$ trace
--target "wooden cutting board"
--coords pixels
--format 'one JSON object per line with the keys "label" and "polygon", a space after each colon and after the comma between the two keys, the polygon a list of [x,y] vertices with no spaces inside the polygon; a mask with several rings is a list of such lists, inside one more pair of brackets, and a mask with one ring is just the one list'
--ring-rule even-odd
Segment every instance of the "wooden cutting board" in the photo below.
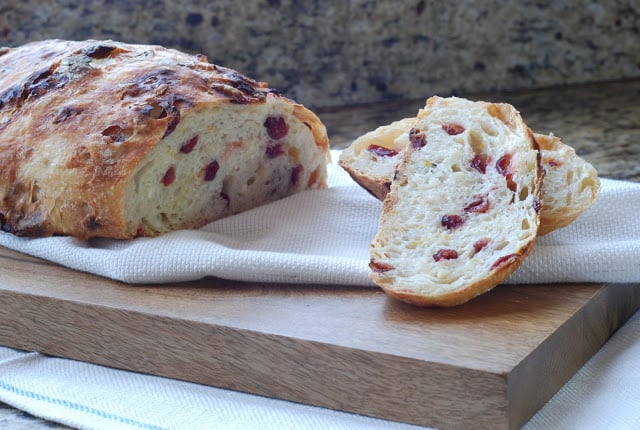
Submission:
{"label": "wooden cutting board", "polygon": [[66,269],[50,263],[0,248],[0,344],[90,362],[393,420],[446,429],[516,429],[525,423],[584,363],[640,305],[639,285],[604,285],[502,286],[466,305],[451,309],[419,309],[391,300],[377,289],[333,286],[248,284],[209,278],[196,282],[160,286],[123,284]]}

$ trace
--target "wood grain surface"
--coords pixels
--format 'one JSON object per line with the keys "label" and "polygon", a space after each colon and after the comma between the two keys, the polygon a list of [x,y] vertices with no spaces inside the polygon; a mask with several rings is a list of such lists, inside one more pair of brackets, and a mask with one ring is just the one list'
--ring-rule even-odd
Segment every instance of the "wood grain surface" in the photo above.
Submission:
{"label": "wood grain surface", "polygon": [[398,421],[442,428],[511,429],[520,427],[538,410],[640,305],[640,289],[633,285],[502,286],[466,305],[451,309],[420,309],[389,299],[377,289],[357,287],[251,284],[208,278],[195,282],[171,285],[128,285],[69,270],[50,263],[0,248],[0,344],[109,366],[227,388]]}

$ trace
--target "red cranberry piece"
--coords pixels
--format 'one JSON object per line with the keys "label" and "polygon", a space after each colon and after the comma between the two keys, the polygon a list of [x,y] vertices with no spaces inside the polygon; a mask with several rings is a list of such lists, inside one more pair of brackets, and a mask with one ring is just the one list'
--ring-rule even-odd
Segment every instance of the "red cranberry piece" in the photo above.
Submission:
{"label": "red cranberry piece", "polygon": [[450,123],[452,124],[444,124],[443,123],[442,128],[447,134],[452,135],[456,135],[460,134],[465,131],[465,129],[462,125],[454,123]]}
{"label": "red cranberry piece", "polygon": [[[163,138],[169,135],[175,130],[181,119],[180,110],[174,106],[172,106],[168,115],[170,115],[170,118],[167,124],[167,128],[163,136]],[[167,114],[164,115],[167,116]]]}
{"label": "red cranberry piece", "polygon": [[486,247],[490,242],[490,239],[486,238],[484,238],[475,242],[473,246],[476,253],[480,251]]}
{"label": "red cranberry piece", "polygon": [[204,168],[204,180],[207,181],[213,181],[215,178],[219,169],[219,163],[215,160],[210,163]]}
{"label": "red cranberry piece", "polygon": [[514,253],[513,254],[509,254],[501,257],[496,260],[491,267],[491,269],[494,269],[508,262],[510,262],[520,258],[520,254]]}
{"label": "red cranberry piece", "polygon": [[368,152],[371,152],[379,156],[394,156],[398,154],[399,153],[395,150],[378,145],[372,144],[367,149]]}
{"label": "red cranberry piece", "polygon": [[476,154],[470,163],[470,166],[481,173],[486,173],[486,166],[487,158],[485,154]]}
{"label": "red cranberry piece", "polygon": [[409,132],[409,139],[412,146],[414,148],[418,149],[424,147],[426,144],[426,137],[424,133],[420,132],[420,130],[416,128],[411,128]]}
{"label": "red cranberry piece", "polygon": [[456,259],[458,258],[458,254],[455,250],[451,249],[440,249],[440,250],[436,252],[433,256],[434,260],[438,262],[444,259],[445,260]]}
{"label": "red cranberry piece", "polygon": [[444,215],[441,219],[441,225],[446,228],[448,229],[452,229],[456,228],[460,226],[464,223],[464,219],[461,216],[457,215]]}
{"label": "red cranberry piece", "polygon": [[200,136],[196,135],[191,138],[181,145],[179,152],[186,154],[191,153],[194,148],[198,142],[199,137]]}
{"label": "red cranberry piece", "polygon": [[172,184],[175,180],[176,177],[175,168],[174,166],[170,166],[165,173],[162,178],[161,181],[164,186],[168,186]]}
{"label": "red cranberry piece", "polygon": [[284,154],[283,150],[282,149],[282,143],[276,142],[269,142],[266,149],[265,153],[268,158],[271,159],[275,158],[280,155]]}
{"label": "red cranberry piece", "polygon": [[496,170],[505,177],[507,182],[507,186],[510,190],[516,192],[517,186],[513,180],[513,174],[510,170],[511,158],[511,154],[504,154],[496,163]]}
{"label": "red cranberry piece", "polygon": [[501,175],[505,176],[510,173],[509,170],[510,165],[511,161],[511,154],[505,154],[497,160],[496,165],[496,169]]}
{"label": "red cranberry piece", "polygon": [[383,273],[394,269],[394,267],[388,263],[384,263],[375,261],[372,259],[369,264],[370,269],[374,272],[379,273]]}
{"label": "red cranberry piece", "polygon": [[288,132],[288,126],[284,118],[281,116],[273,117],[275,116],[267,117],[263,125],[267,130],[268,135],[271,139],[278,140],[286,136]]}
{"label": "red cranberry piece", "polygon": [[546,162],[546,164],[550,167],[557,167],[562,165],[563,164],[559,161],[554,159],[548,159]]}
{"label": "red cranberry piece", "polygon": [[300,179],[303,170],[303,166],[301,165],[296,165],[296,166],[292,168],[290,179],[290,183],[293,185],[297,185]]}
{"label": "red cranberry piece", "polygon": [[464,209],[464,212],[469,213],[486,213],[491,205],[487,196],[483,196],[468,204]]}

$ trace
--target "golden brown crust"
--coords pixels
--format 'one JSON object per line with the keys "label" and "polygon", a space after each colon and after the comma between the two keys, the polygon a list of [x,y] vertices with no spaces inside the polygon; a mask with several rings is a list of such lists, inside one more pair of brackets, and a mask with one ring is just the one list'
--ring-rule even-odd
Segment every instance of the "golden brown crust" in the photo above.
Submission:
{"label": "golden brown crust", "polygon": [[[227,104],[264,104],[267,98],[281,98],[264,84],[246,77],[235,71],[208,63],[204,56],[194,56],[156,46],[126,44],[112,41],[87,41],[77,42],[49,40],[3,50],[0,59],[0,222],[2,229],[19,235],[40,236],[68,234],[84,238],[96,236],[130,237],[123,214],[125,201],[124,191],[129,175],[160,141],[172,133],[185,115],[192,109]],[[323,126],[313,115],[305,119],[321,146],[328,146]],[[295,109],[297,115],[304,116],[306,110],[301,106]]]}
{"label": "golden brown crust", "polygon": [[530,253],[534,246],[535,239],[521,249],[519,253],[514,256],[510,264],[506,264],[499,270],[494,271],[492,275],[462,290],[453,291],[436,297],[422,295],[415,292],[404,290],[395,290],[393,286],[382,283],[378,284],[389,296],[402,301],[416,306],[425,307],[451,307],[460,305],[466,303],[482,294],[486,293],[494,288],[510,276],[520,265]]}
{"label": "golden brown crust", "polygon": [[347,163],[339,159],[338,163],[350,176],[357,183],[374,197],[383,202],[389,192],[391,183],[385,179],[375,178],[365,175],[354,169]]}

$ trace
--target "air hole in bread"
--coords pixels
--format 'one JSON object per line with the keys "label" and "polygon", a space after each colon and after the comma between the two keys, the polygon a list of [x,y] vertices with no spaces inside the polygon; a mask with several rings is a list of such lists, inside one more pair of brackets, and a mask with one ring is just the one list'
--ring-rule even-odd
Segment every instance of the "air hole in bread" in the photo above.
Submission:
{"label": "air hole in bread", "polygon": [[519,193],[519,197],[520,201],[523,201],[527,199],[529,195],[529,190],[528,186],[523,186]]}
{"label": "air hole in bread", "polygon": [[508,128],[513,129],[514,127],[510,119],[507,115],[509,115],[509,112],[501,106],[497,104],[490,104],[487,108],[487,110],[490,115],[504,123]]}
{"label": "air hole in bread", "polygon": [[42,195],[40,187],[36,184],[33,184],[31,188],[31,202],[34,203],[38,202],[42,200]]}
{"label": "air hole in bread", "polygon": [[528,230],[530,228],[530,224],[528,220],[526,218],[522,220],[522,222],[521,227],[522,225],[522,230]]}
{"label": "air hole in bread", "polygon": [[298,163],[300,160],[300,151],[298,148],[294,147],[290,147],[287,152],[289,156],[293,161],[294,162]]}
{"label": "air hole in bread", "polygon": [[111,125],[103,130],[101,134],[106,137],[111,138],[113,142],[123,142],[133,135],[132,134],[131,130],[124,129],[118,125]]}
{"label": "air hole in bread", "polygon": [[471,130],[468,135],[469,137],[469,143],[474,153],[479,154],[484,152],[485,148],[485,144],[481,134],[476,130]]}
{"label": "air hole in bread", "polygon": [[460,166],[457,164],[453,164],[451,167],[451,171],[454,172],[460,172],[461,170]]}
{"label": "air hole in bread", "polygon": [[573,172],[572,170],[568,170],[566,176],[568,186],[569,185],[571,185],[573,180]]}
{"label": "air hole in bread", "polygon": [[145,107],[144,111],[150,118],[155,119],[159,119],[167,117],[167,112],[164,107],[161,106],[159,102],[155,101]]}
{"label": "air hole in bread", "polygon": [[509,244],[509,242],[505,241],[503,241],[495,245],[495,250],[501,250],[508,246]]}
{"label": "air hole in bread", "polygon": [[583,193],[585,189],[590,188],[593,193],[596,188],[596,183],[593,178],[584,178],[581,182],[579,193]]}
{"label": "air hole in bread", "polygon": [[493,127],[493,125],[483,121],[480,124],[482,131],[488,135],[493,137],[498,135],[498,131]]}

